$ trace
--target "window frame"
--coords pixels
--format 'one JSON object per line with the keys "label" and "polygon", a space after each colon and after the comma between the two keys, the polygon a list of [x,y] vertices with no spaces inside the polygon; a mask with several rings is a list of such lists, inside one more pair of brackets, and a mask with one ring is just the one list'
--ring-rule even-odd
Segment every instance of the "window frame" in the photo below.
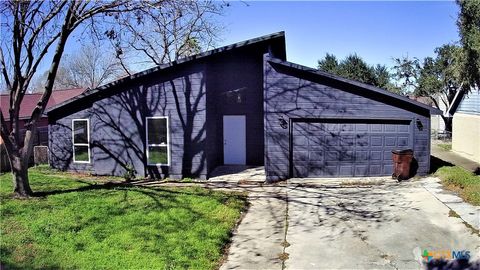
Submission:
{"label": "window frame", "polygon": [[[167,116],[149,116],[151,117],[146,117],[145,126],[146,132],[145,136],[146,136],[145,140],[146,150],[147,165],[150,166],[170,166],[171,159],[170,148],[170,136],[169,117]],[[148,121],[151,119],[164,119],[166,120],[166,124],[167,140],[166,144],[149,144],[148,137],[149,133],[148,132]],[[166,164],[162,163],[150,163],[149,158],[149,148],[150,146],[157,147],[166,147],[167,149],[167,162]]]}
{"label": "window frame", "polygon": [[[85,119],[72,119],[72,141],[73,163],[80,163],[89,164],[91,161],[90,132],[90,123],[88,118],[83,118]],[[74,135],[75,129],[74,130],[75,125],[75,122],[79,122],[81,121],[86,121],[87,125],[87,143],[75,143],[75,133]],[[76,160],[75,151],[75,146],[87,146],[88,152],[88,161],[78,161]]]}

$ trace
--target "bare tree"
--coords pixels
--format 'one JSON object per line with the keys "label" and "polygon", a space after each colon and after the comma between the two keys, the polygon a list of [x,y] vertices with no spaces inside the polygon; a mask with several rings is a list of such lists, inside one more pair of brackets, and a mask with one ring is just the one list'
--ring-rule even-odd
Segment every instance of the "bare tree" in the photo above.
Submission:
{"label": "bare tree", "polygon": [[144,66],[153,66],[172,61],[182,57],[193,55],[205,49],[212,47],[218,39],[222,29],[221,25],[215,20],[216,16],[221,15],[228,4],[225,2],[215,1],[167,0],[162,3],[162,8],[151,10],[142,9],[134,13],[119,14],[115,25],[107,32],[117,51],[117,56],[123,63],[132,61],[133,54],[137,62]]}
{"label": "bare tree", "polygon": [[[56,79],[53,90],[69,88],[90,88],[92,89],[112,81],[123,75],[124,73],[118,60],[113,52],[108,52],[107,46],[94,45],[88,44],[89,45],[84,45],[72,55],[65,54],[64,59],[58,68]],[[48,74],[47,72],[37,79],[36,85],[32,87],[34,92],[43,91],[43,89],[39,86],[44,84],[44,83]]]}
{"label": "bare tree", "polygon": [[[94,19],[99,16],[116,14],[138,10],[139,3],[127,0],[105,1],[11,1],[0,2],[0,13],[2,17],[1,31],[2,35],[0,50],[0,70],[2,78],[10,95],[9,108],[9,125],[6,124],[4,116],[0,109],[1,135],[6,147],[12,170],[15,195],[22,197],[27,197],[33,194],[28,180],[28,163],[33,147],[33,135],[36,131],[38,121],[44,112],[47,103],[51,95],[57,73],[67,42],[74,31],[82,27],[86,27],[94,23]],[[40,64],[49,66],[48,73],[42,95],[25,126],[25,137],[21,140],[19,114],[23,98]],[[54,47],[52,54],[46,54]]]}
{"label": "bare tree", "polygon": [[[104,0],[82,1],[69,0],[63,1],[23,1],[9,0],[0,3],[1,25],[2,38],[0,42],[0,73],[10,97],[9,104],[9,126],[5,121],[5,117],[0,109],[0,134],[4,142],[11,165],[15,194],[20,197],[27,197],[33,195],[28,180],[28,162],[33,149],[33,134],[35,134],[38,122],[44,111],[52,92],[68,40],[76,33],[84,34],[94,38],[99,38],[104,34],[114,43],[118,58],[124,60],[125,55],[122,51],[127,51],[131,47],[134,52],[143,52],[152,64],[159,64],[197,52],[202,48],[209,47],[217,37],[218,31],[212,16],[219,14],[226,3],[209,1],[173,0]],[[37,75],[40,66],[47,66],[48,70],[41,97],[24,127],[26,136],[21,137],[19,115],[23,97],[31,87],[32,79]],[[90,76],[90,82],[99,82],[98,75]],[[123,60],[122,65],[128,71]]]}

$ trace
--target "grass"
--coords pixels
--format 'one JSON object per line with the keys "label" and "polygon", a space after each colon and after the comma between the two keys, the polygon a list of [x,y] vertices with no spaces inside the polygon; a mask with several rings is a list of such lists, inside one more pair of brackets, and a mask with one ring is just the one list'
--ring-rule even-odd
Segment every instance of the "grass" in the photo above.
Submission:
{"label": "grass", "polygon": [[55,172],[42,167],[31,169],[29,174],[32,189],[44,196],[22,200],[12,198],[11,174],[0,175],[0,226],[1,230],[0,253],[1,263],[8,269],[47,269],[51,268],[76,269],[175,269],[181,268],[206,269],[216,269],[222,258],[225,246],[229,242],[230,234],[246,206],[246,195],[238,193],[228,193],[196,188],[144,188],[108,183],[99,178],[95,181],[65,173]]}
{"label": "grass", "polygon": [[452,144],[450,143],[441,143],[437,144],[437,146],[447,151],[450,151],[452,148]]}
{"label": "grass", "polygon": [[476,175],[460,167],[456,166],[445,166],[438,169],[435,174],[437,176],[442,180],[442,184],[449,189],[458,193],[465,201],[470,203],[474,205],[480,205],[480,175]]}

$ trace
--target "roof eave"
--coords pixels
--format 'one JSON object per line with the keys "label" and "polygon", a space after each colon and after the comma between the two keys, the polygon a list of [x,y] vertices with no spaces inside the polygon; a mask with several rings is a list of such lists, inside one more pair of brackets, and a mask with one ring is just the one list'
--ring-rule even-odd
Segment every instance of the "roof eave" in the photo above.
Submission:
{"label": "roof eave", "polygon": [[442,115],[443,111],[433,107],[427,105],[397,94],[388,91],[388,90],[380,88],[354,80],[348,79],[329,73],[304,66],[279,59],[268,56],[266,56],[266,60],[272,63],[278,64],[290,68],[300,70],[306,72],[316,75],[328,78],[359,87],[364,89],[394,98],[421,108],[429,111],[431,115]]}
{"label": "roof eave", "polygon": [[126,77],[93,89],[86,91],[80,95],[76,97],[51,107],[45,112],[48,114],[79,99],[86,97],[98,92],[117,85],[122,84],[135,79],[146,76],[153,73],[161,70],[165,70],[176,66],[196,60],[202,59],[209,56],[223,52],[231,51],[231,50],[262,42],[269,40],[280,38],[285,38],[285,32],[283,31],[282,31],[243,41],[229,45],[214,49],[191,56],[182,58],[168,63],[159,65],[155,67],[136,73]]}

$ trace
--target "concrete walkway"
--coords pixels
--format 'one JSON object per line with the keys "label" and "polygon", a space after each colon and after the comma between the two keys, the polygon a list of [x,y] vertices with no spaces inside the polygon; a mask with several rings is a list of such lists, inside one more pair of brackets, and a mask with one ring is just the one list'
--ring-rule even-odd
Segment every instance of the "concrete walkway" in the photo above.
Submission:
{"label": "concrete walkway", "polygon": [[337,179],[320,179],[314,180],[294,179],[288,183],[288,228],[285,240],[290,244],[285,250],[290,258],[284,262],[287,269],[419,269],[422,262],[421,253],[424,249],[431,250],[469,250],[473,257],[480,258],[480,238],[477,232],[466,226],[461,219],[451,215],[450,209],[423,187],[422,181],[397,183],[387,179],[382,183],[367,185],[344,185]]}
{"label": "concrete walkway", "polygon": [[249,193],[250,208],[234,233],[227,257],[221,269],[396,269],[421,269],[423,250],[468,250],[473,258],[480,259],[480,238],[478,230],[479,209],[462,203],[457,196],[441,190],[437,178],[426,178],[398,183],[389,178],[325,179],[294,179],[273,185],[263,184],[262,168],[237,167],[235,168],[220,168],[215,177],[210,181],[198,183],[164,183],[160,186],[179,185],[196,185],[208,188],[245,191]]}
{"label": "concrete walkway", "polygon": [[463,201],[460,197],[454,193],[449,191],[442,188],[441,180],[436,177],[429,177],[422,179],[421,184],[428,191],[438,200],[444,204],[458,215],[461,219],[467,223],[475,229],[480,231],[480,207],[472,205]]}
{"label": "concrete walkway", "polygon": [[431,155],[439,159],[464,168],[472,172],[480,171],[480,164],[476,162],[469,159],[463,157],[459,155],[454,152],[446,150],[442,148],[435,144],[431,144]]}
{"label": "concrete walkway", "polygon": [[[419,269],[422,263],[421,253],[424,249],[431,250],[469,250],[473,258],[480,258],[480,238],[477,230],[465,223],[468,218],[460,218],[452,212],[450,207],[454,208],[452,196],[449,202],[435,190],[435,180],[430,178],[409,182],[396,183],[389,178],[363,179],[295,179],[276,185],[244,182],[245,178],[240,171],[235,175],[220,175],[213,180],[216,184],[223,183],[249,192],[250,208],[234,234],[228,256],[221,269],[357,269]],[[256,171],[246,167],[245,174],[251,174]],[[471,221],[480,218],[470,213]]]}
{"label": "concrete walkway", "polygon": [[284,248],[282,244],[284,241],[286,225],[286,198],[285,189],[281,187],[259,187],[255,188],[250,188],[249,198],[250,208],[234,234],[227,259],[220,269],[282,269],[282,261],[279,255],[283,253]]}

